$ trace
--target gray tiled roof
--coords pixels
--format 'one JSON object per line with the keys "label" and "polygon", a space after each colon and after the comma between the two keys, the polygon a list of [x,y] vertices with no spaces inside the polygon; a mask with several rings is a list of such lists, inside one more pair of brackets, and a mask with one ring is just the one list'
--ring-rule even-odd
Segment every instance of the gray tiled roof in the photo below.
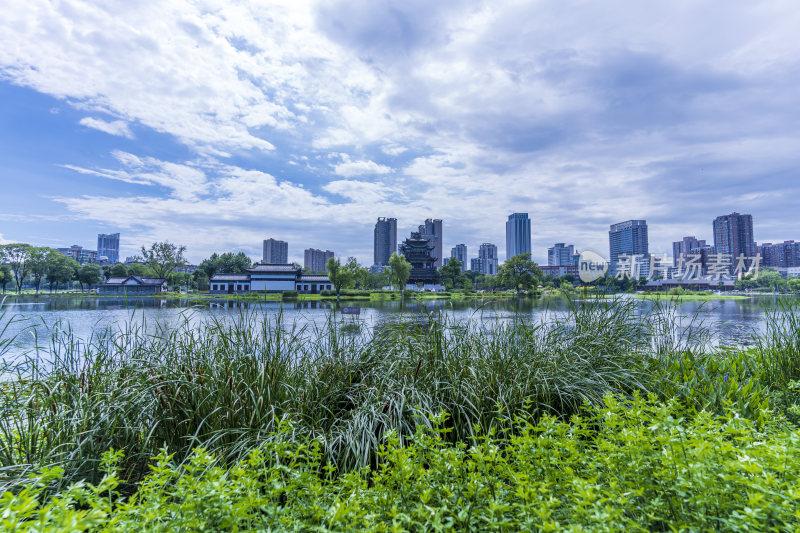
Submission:
{"label": "gray tiled roof", "polygon": [[147,286],[149,285],[160,286],[167,280],[163,278],[146,278],[135,276],[129,276],[127,277],[116,277],[107,279],[103,285],[108,286],[115,286],[124,285],[127,281],[132,279],[136,281],[139,286]]}
{"label": "gray tiled roof", "polygon": [[222,273],[220,274],[216,274],[211,278],[210,282],[229,281],[250,281],[250,274],[232,274]]}
{"label": "gray tiled roof", "polygon": [[300,269],[291,264],[259,264],[250,269],[246,269],[247,272],[255,273],[272,272],[285,272],[287,273],[296,272]]}
{"label": "gray tiled roof", "polygon": [[298,282],[309,283],[316,283],[320,282],[325,283],[330,283],[328,276],[322,275],[304,275],[306,274],[300,276]]}

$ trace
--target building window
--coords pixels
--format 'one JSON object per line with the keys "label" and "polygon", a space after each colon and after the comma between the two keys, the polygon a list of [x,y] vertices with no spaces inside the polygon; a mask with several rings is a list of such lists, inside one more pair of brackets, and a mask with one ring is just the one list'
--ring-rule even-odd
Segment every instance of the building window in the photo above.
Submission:
{"label": "building window", "polygon": [[214,284],[213,286],[212,284],[212,290],[217,291],[218,289],[218,285]]}
{"label": "building window", "polygon": [[241,285],[237,285],[237,292],[242,291],[242,287]]}

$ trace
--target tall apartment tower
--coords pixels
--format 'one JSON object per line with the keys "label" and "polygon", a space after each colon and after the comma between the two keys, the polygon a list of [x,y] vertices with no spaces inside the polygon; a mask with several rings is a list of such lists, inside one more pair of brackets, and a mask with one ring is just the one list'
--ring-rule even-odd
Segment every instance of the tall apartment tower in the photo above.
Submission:
{"label": "tall apartment tower", "polygon": [[483,274],[492,275],[496,275],[497,273],[499,260],[497,250],[497,246],[491,243],[484,243],[480,245],[477,258],[472,259],[471,264],[471,269]]}
{"label": "tall apartment tower", "polygon": [[735,212],[729,215],[720,216],[715,219],[713,223],[715,253],[720,254],[726,254],[731,256],[731,262],[735,263],[740,256],[753,257],[756,255],[756,244],[753,238],[753,225],[752,216],[748,214],[740,214]]}
{"label": "tall apartment tower", "polygon": [[461,264],[461,271],[464,272],[467,268],[467,246],[464,244],[458,244],[451,249],[451,259],[457,259]]}
{"label": "tall apartment tower", "polygon": [[506,225],[506,260],[520,254],[526,254],[530,255],[532,253],[531,236],[531,223],[527,213],[514,213],[508,217]]}
{"label": "tall apartment tower", "polygon": [[374,234],[374,265],[388,265],[390,257],[397,249],[397,218],[387,218],[379,217],[375,225]]}
{"label": "tall apartment tower", "polygon": [[[610,270],[613,275],[617,272],[617,267],[620,255],[633,256],[644,256],[638,261],[645,261],[649,270],[649,263],[647,259],[649,252],[647,224],[645,220],[630,220],[623,222],[611,225],[609,233],[610,261]],[[646,273],[641,272],[642,276]]]}
{"label": "tall apartment tower", "polygon": [[686,236],[680,241],[673,242],[673,266],[676,268],[680,267],[681,257],[685,263],[690,256],[702,254],[702,250],[707,247],[705,240],[699,240],[692,236]]}
{"label": "tall apartment tower", "polygon": [[574,245],[565,245],[565,243],[556,243],[554,246],[548,249],[548,266],[570,266],[579,264],[579,256],[575,252]]}
{"label": "tall apartment tower", "polygon": [[421,238],[426,239],[433,245],[433,250],[432,254],[436,259],[434,263],[435,268],[440,268],[443,264],[443,240],[442,231],[443,227],[442,220],[438,219],[426,219],[425,223],[418,228]]}
{"label": "tall apartment tower", "polygon": [[334,257],[334,252],[329,250],[324,251],[316,249],[310,248],[304,251],[304,267],[307,267],[311,271],[325,271],[328,259]]}
{"label": "tall apartment tower", "polygon": [[110,263],[119,263],[119,240],[120,236],[119,232],[114,234],[98,234],[97,247],[97,256],[106,256]]}
{"label": "tall apartment tower", "polygon": [[270,264],[288,264],[288,242],[270,238],[263,241],[263,263]]}
{"label": "tall apartment tower", "polygon": [[800,266],[800,243],[793,240],[789,240],[779,244],[764,243],[758,247],[759,252],[761,256],[763,266],[783,268],[794,267]]}

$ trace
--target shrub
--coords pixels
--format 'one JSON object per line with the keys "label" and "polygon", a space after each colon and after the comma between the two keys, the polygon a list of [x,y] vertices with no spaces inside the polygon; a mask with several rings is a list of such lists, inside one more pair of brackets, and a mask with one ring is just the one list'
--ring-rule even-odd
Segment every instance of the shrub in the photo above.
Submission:
{"label": "shrub", "polygon": [[298,297],[298,292],[295,290],[288,290],[282,292],[282,298],[287,299],[294,299]]}
{"label": "shrub", "polygon": [[550,531],[563,529],[593,531],[784,531],[796,528],[800,463],[800,435],[772,429],[761,430],[731,411],[717,417],[705,412],[688,418],[676,402],[661,403],[636,397],[628,402],[608,396],[602,405],[582,412],[567,422],[552,417],[507,419],[499,430],[477,434],[468,442],[450,445],[450,422],[444,414],[432,416],[403,442],[395,432],[389,435],[377,468],[333,476],[322,460],[323,441],[297,436],[287,424],[228,470],[214,456],[200,447],[182,464],[166,453],[158,454],[147,478],[130,499],[118,498],[119,452],[104,455],[105,477],[97,484],[75,484],[56,498],[46,499],[46,490],[60,471],[44,471],[16,494],[7,491],[0,499],[0,518],[6,531],[80,530],[125,531],[213,531],[228,530],[379,531]]}

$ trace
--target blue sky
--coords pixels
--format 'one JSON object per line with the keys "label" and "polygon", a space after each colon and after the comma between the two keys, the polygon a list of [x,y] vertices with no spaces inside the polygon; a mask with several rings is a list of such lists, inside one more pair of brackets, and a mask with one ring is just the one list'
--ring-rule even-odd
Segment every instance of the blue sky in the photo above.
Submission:
{"label": "blue sky", "polygon": [[442,2],[347,1],[246,3],[157,1],[92,3],[11,0],[0,21],[0,241],[95,247],[98,232],[120,232],[123,258],[156,239],[186,244],[190,260],[198,261],[214,251],[243,251],[258,259],[264,237],[288,240],[291,259],[301,261],[303,248],[315,247],[372,262],[372,229],[377,216],[396,216],[402,236],[428,217],[444,219],[445,250],[463,241],[473,257],[480,242],[496,242],[504,258],[504,222],[510,212],[527,211],[532,219],[535,259],[542,261],[554,241],[606,252],[608,224],[634,218],[648,219],[652,252],[667,252],[685,234],[711,240],[712,218],[735,211],[752,214],[758,242],[799,239],[800,87],[800,13],[794,1],[681,1],[658,4],[632,1]]}

